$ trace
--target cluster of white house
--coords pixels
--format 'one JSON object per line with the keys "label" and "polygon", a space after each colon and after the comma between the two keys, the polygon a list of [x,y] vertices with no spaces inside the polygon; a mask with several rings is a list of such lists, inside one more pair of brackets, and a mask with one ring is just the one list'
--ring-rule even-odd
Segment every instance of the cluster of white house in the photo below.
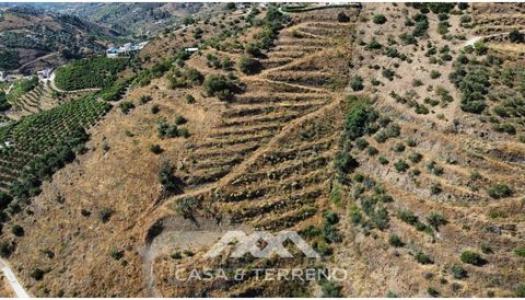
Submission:
{"label": "cluster of white house", "polygon": [[[0,82],[10,82],[22,79],[28,79],[32,78],[33,75],[23,75],[18,73],[10,74],[9,72],[5,71],[0,71]],[[40,81],[45,81],[49,80],[53,71],[53,68],[46,68],[36,72],[36,74]]]}
{"label": "cluster of white house", "polygon": [[149,42],[145,41],[137,44],[129,43],[127,43],[119,47],[111,47],[106,50],[106,57],[111,58],[115,58],[121,55],[129,55],[131,52],[135,52],[140,50]]}

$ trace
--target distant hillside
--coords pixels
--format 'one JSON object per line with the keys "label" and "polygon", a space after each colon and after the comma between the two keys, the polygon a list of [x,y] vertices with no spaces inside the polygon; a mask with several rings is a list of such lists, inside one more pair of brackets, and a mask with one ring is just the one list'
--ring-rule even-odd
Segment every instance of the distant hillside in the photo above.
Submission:
{"label": "distant hillside", "polygon": [[54,65],[60,60],[84,56],[96,52],[103,51],[108,43],[118,38],[120,34],[116,31],[95,24],[75,16],[50,12],[35,8],[14,6],[0,11],[0,58],[1,56],[0,70],[14,70],[27,71],[33,69],[37,66]]}
{"label": "distant hillside", "polygon": [[192,15],[211,7],[216,7],[218,4],[194,3],[26,3],[25,6],[57,13],[74,15],[94,23],[107,27],[124,35],[140,37],[144,35],[154,35],[168,26],[172,25],[181,20],[188,15]]}

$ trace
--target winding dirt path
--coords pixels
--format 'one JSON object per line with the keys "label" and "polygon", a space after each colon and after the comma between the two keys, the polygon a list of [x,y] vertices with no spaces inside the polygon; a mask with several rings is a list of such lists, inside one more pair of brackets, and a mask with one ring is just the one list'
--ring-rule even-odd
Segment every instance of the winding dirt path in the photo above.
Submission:
{"label": "winding dirt path", "polygon": [[[471,38],[465,42],[464,46],[472,46],[479,41],[483,41],[484,39],[496,37],[501,36],[509,35],[511,33],[509,32],[505,32],[501,33],[497,33],[483,36],[476,36]],[[520,33],[525,34],[525,30],[521,30]]]}
{"label": "winding dirt path", "polygon": [[51,75],[49,80],[51,89],[57,92],[62,93],[69,93],[88,92],[94,92],[102,90],[99,88],[90,88],[75,90],[69,91],[63,90],[57,87],[55,83],[55,73],[54,71]]}
{"label": "winding dirt path", "polygon": [[28,66],[38,61],[49,58],[56,56],[60,53],[57,52],[54,52],[47,54],[43,56],[38,57],[28,62],[27,62],[21,66],[17,69],[15,70],[18,72]]}

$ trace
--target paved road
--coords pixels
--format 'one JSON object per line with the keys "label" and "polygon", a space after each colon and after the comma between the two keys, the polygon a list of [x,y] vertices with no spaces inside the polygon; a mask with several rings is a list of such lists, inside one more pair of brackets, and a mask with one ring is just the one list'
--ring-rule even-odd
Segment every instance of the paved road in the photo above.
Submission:
{"label": "paved road", "polygon": [[12,290],[18,298],[29,298],[31,297],[28,292],[27,292],[19,281],[9,265],[5,260],[1,259],[0,260],[0,268],[1,270],[4,274]]}

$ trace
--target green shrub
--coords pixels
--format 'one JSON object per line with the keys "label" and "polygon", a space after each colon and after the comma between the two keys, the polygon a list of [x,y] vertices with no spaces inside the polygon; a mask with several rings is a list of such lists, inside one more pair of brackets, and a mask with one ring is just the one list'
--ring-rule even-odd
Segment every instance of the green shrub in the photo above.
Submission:
{"label": "green shrub", "polygon": [[325,212],[324,213],[324,218],[327,223],[331,225],[334,225],[338,223],[339,221],[339,216],[334,212],[329,210]]}
{"label": "green shrub", "polygon": [[360,150],[364,150],[369,144],[366,139],[362,138],[359,138],[355,140],[355,144],[358,149]]}
{"label": "green shrub", "polygon": [[23,227],[17,224],[16,224],[12,226],[11,231],[15,236],[19,237],[24,236],[25,233]]}
{"label": "green shrub", "polygon": [[422,160],[423,156],[423,155],[417,152],[414,152],[410,154],[408,158],[409,158],[409,160],[413,163],[418,163]]}
{"label": "green shrub", "polygon": [[525,245],[524,247],[520,247],[515,249],[514,250],[515,255],[522,257],[525,257]]}
{"label": "green shrub", "polygon": [[389,238],[389,244],[394,247],[403,247],[404,245],[404,244],[399,236],[395,234],[391,234]]}
{"label": "green shrub", "polygon": [[429,25],[428,20],[426,16],[422,14],[419,14],[414,17],[415,22],[416,21],[414,29],[412,33],[413,36],[418,37],[425,35],[429,27]]}
{"label": "green shrub", "polygon": [[169,80],[169,88],[173,89],[178,88],[185,88],[193,86],[202,84],[204,77],[198,70],[191,68],[176,68],[167,75]]}
{"label": "green shrub", "polygon": [[366,48],[370,50],[374,50],[381,49],[383,47],[382,44],[379,43],[375,38],[376,37],[374,37],[367,46]]}
{"label": "green shrub", "polygon": [[429,224],[437,230],[438,230],[439,226],[445,225],[448,223],[447,221],[442,214],[434,212],[433,212],[426,218],[428,223]]}
{"label": "green shrub", "polygon": [[453,265],[451,269],[453,276],[456,279],[462,279],[466,278],[468,273],[467,272],[462,266],[458,265]]}
{"label": "green shrub", "polygon": [[438,16],[439,21],[444,21],[449,19],[449,15],[446,13],[439,13]]}
{"label": "green shrub", "polygon": [[225,70],[231,70],[233,68],[234,64],[234,62],[228,57],[227,57],[223,59],[222,64],[222,68]]}
{"label": "green shrub", "polygon": [[350,207],[349,212],[349,216],[352,223],[356,225],[360,223],[363,219],[363,217],[360,210],[357,206],[353,205],[355,206]]}
{"label": "green shrub", "polygon": [[256,74],[260,72],[262,68],[262,65],[258,59],[246,57],[247,56],[244,56],[240,58],[239,63],[239,69],[244,73],[248,75],[251,75]]}
{"label": "green shrub", "polygon": [[156,113],[160,112],[160,106],[156,104],[152,106],[151,109],[151,113],[154,114],[158,114]]}
{"label": "green shrub", "polygon": [[150,151],[155,154],[159,154],[163,152],[164,151],[160,145],[156,144],[155,145],[151,145],[150,147]]}
{"label": "green shrub", "polygon": [[337,18],[338,22],[342,23],[346,23],[350,22],[350,17],[346,15],[343,11],[342,11],[338,13]]}
{"label": "green shrub", "polygon": [[99,213],[99,219],[100,219],[102,223],[107,223],[110,219],[114,212],[114,210],[110,208],[105,207],[101,209]]}
{"label": "green shrub", "polygon": [[380,14],[375,14],[373,17],[373,23],[378,24],[382,24],[386,23],[387,19],[384,15]]}
{"label": "green shrub", "polygon": [[176,124],[169,124],[164,121],[162,121],[158,123],[157,131],[160,138],[172,138],[180,136],[179,131],[179,130]]}
{"label": "green shrub", "polygon": [[367,149],[368,155],[370,156],[374,156],[378,154],[379,152],[380,151],[376,148],[372,146],[369,146]]}
{"label": "green shrub", "polygon": [[395,168],[398,172],[403,173],[407,170],[408,170],[409,166],[404,160],[398,160],[394,165]]}
{"label": "green shrub", "polygon": [[159,173],[159,180],[165,192],[170,193],[168,194],[175,193],[179,193],[181,190],[179,186],[181,182],[180,181],[174,174],[174,167],[172,166],[170,161],[163,161],[160,168]]}
{"label": "green shrub", "polygon": [[443,167],[439,166],[435,161],[431,161],[431,162],[427,164],[427,170],[432,174],[437,176],[441,176],[444,172],[444,171]]}
{"label": "green shrub", "polygon": [[403,209],[398,212],[398,218],[402,220],[404,222],[408,224],[413,225],[417,224],[419,221],[417,216],[412,212],[409,210]]}
{"label": "green shrub", "polygon": [[389,163],[389,161],[386,157],[382,156],[381,155],[378,159],[380,163],[380,164],[385,165]]}
{"label": "green shrub", "polygon": [[419,114],[428,114],[430,112],[428,108],[425,105],[417,104],[415,110],[416,113]]}
{"label": "green shrub", "polygon": [[8,258],[12,253],[14,250],[14,246],[10,243],[5,241],[1,241],[3,242],[0,242],[0,256],[4,258]]}
{"label": "green shrub", "polygon": [[435,183],[431,184],[430,191],[432,195],[437,195],[441,193],[442,191],[442,189],[441,184],[438,183],[434,184]]}
{"label": "green shrub", "polygon": [[389,290],[386,295],[386,298],[398,298],[398,295],[394,292]]}
{"label": "green shrub", "polygon": [[447,29],[451,26],[448,21],[443,21],[438,23],[438,27],[437,30],[440,35],[444,35],[448,33],[449,31],[449,29]]}
{"label": "green shrub", "polygon": [[381,230],[388,228],[389,224],[389,217],[388,212],[385,207],[380,207],[375,210],[371,215],[370,213],[370,218],[375,227]]}
{"label": "green shrub", "polygon": [[191,95],[190,94],[186,95],[186,101],[188,104],[192,104],[196,102],[195,98]]}
{"label": "green shrub", "polygon": [[512,43],[521,43],[525,42],[525,38],[524,34],[520,33],[520,31],[516,29],[513,29],[509,34],[509,38]]}
{"label": "green shrub", "polygon": [[245,46],[245,52],[250,55],[254,57],[260,57],[262,56],[262,52],[261,51],[257,45],[258,44],[252,43],[250,43]]}
{"label": "green shrub", "polygon": [[128,101],[124,101],[119,104],[119,108],[121,109],[122,113],[127,114],[133,109],[135,108],[135,106],[132,102]]}
{"label": "green shrub", "polygon": [[124,251],[119,250],[115,248],[113,248],[110,252],[110,256],[115,260],[120,260],[124,255]]}
{"label": "green shrub", "polygon": [[424,265],[429,264],[433,264],[433,260],[426,254],[420,251],[418,251],[414,256],[417,262]]}
{"label": "green shrub", "polygon": [[7,101],[7,98],[5,92],[1,91],[0,91],[0,111],[5,111],[10,109],[11,108],[11,104]]}
{"label": "green shrub", "polygon": [[485,55],[488,51],[488,46],[486,46],[486,44],[481,41],[479,41],[474,44],[474,50],[477,55]]}
{"label": "green shrub", "polygon": [[439,78],[441,75],[442,74],[438,71],[434,70],[432,70],[430,74],[430,77],[433,79]]}
{"label": "green shrub", "polygon": [[45,274],[45,273],[42,269],[38,268],[33,268],[30,273],[30,277],[37,281],[38,281],[42,280]]}
{"label": "green shrub", "polygon": [[426,4],[426,5],[430,11],[431,11],[436,14],[449,14],[456,4],[457,3],[450,2],[444,3],[446,2],[435,2],[429,3],[431,2],[427,3]]}
{"label": "green shrub", "polygon": [[331,282],[333,281],[327,281],[327,280],[321,283],[321,287],[322,297],[334,298],[338,297],[342,297],[341,290],[342,290],[342,286],[337,283]]}
{"label": "green shrub", "polygon": [[434,297],[438,297],[440,294],[438,290],[432,287],[428,287],[427,290],[427,294],[428,292],[429,296]]}
{"label": "green shrub", "polygon": [[525,284],[520,284],[515,290],[515,296],[521,298],[525,297]]}
{"label": "green shrub", "polygon": [[383,77],[387,78],[388,80],[393,81],[395,74],[396,73],[392,70],[388,68],[386,68],[382,70],[382,73]]}
{"label": "green shrub", "polygon": [[152,97],[149,95],[142,95],[139,100],[139,101],[141,104],[145,104],[151,101],[152,101]]}
{"label": "green shrub", "polygon": [[360,76],[353,76],[351,80],[350,85],[354,92],[355,91],[360,91],[364,89],[363,80],[364,79]]}
{"label": "green shrub", "polygon": [[488,192],[489,196],[495,199],[505,198],[508,197],[512,196],[513,192],[511,188],[505,184],[496,184],[491,186],[488,190]]}
{"label": "green shrub", "polygon": [[344,151],[341,151],[337,153],[335,160],[335,167],[338,172],[342,175],[348,174],[349,173],[359,166],[359,164],[349,153]]}
{"label": "green shrub", "polygon": [[206,76],[204,83],[204,88],[208,96],[215,96],[224,101],[228,101],[232,99],[235,93],[239,93],[240,89],[234,82],[228,79],[223,75],[210,74]]}
{"label": "green shrub", "polygon": [[187,119],[182,116],[181,117],[180,115],[176,117],[175,120],[175,124],[178,125],[182,125],[187,123]]}
{"label": "green shrub", "polygon": [[404,45],[413,45],[417,44],[417,40],[414,36],[413,34],[405,33],[404,33],[399,36],[399,37],[401,41]]}
{"label": "green shrub", "polygon": [[8,207],[8,206],[13,200],[12,196],[5,192],[0,191],[0,210],[2,210]]}
{"label": "green shrub", "polygon": [[[362,136],[367,133],[369,129],[369,125],[377,119],[377,113],[372,109],[368,103],[364,102],[358,102],[353,104],[351,108],[346,115],[345,130],[345,135],[347,139],[353,140],[358,138]],[[356,98],[349,101],[361,101]]]}
{"label": "green shrub", "polygon": [[458,2],[458,9],[463,10],[464,10],[468,9],[469,5],[467,2]]}
{"label": "green shrub", "polygon": [[399,153],[405,151],[406,147],[403,143],[399,142],[394,145],[392,149],[394,152],[398,152]]}
{"label": "green shrub", "polygon": [[189,130],[186,128],[179,128],[178,130],[178,134],[180,137],[187,138],[190,136]]}
{"label": "green shrub", "polygon": [[508,123],[502,123],[504,124],[499,124],[494,126],[494,129],[498,132],[504,132],[511,135],[515,135],[516,133],[516,129],[512,124]]}
{"label": "green shrub", "polygon": [[464,263],[465,263],[477,266],[481,266],[485,264],[486,260],[482,258],[480,254],[477,253],[472,251],[466,250],[467,251],[463,251],[460,257],[460,260]]}

